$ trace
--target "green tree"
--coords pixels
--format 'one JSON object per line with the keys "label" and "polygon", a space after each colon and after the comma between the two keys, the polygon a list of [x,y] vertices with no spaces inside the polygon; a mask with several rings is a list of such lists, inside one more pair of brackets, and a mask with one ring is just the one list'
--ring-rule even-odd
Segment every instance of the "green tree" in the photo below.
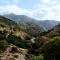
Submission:
{"label": "green tree", "polygon": [[60,37],[57,37],[53,38],[51,42],[47,44],[44,48],[44,60],[60,60]]}
{"label": "green tree", "polygon": [[14,35],[12,35],[8,36],[8,40],[7,38],[8,43],[13,44],[17,46],[22,48],[26,48],[26,41],[21,39],[21,38]]}

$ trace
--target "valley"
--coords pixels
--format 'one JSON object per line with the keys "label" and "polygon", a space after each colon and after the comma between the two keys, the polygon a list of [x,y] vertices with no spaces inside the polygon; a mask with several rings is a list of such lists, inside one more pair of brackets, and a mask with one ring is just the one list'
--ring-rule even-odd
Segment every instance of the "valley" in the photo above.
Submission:
{"label": "valley", "polygon": [[48,20],[42,21],[38,21],[32,18],[22,15],[18,15],[10,14],[11,15],[0,16],[0,59],[3,60],[58,60],[58,59],[60,55],[60,23],[59,23],[60,21],[54,21],[53,20],[49,21],[51,20],[47,21]]}

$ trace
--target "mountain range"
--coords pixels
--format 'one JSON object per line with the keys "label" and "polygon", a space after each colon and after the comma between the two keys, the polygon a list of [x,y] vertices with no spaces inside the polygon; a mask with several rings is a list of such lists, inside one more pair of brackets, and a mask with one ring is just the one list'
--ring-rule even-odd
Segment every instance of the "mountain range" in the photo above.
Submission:
{"label": "mountain range", "polygon": [[[7,17],[5,14],[4,16],[0,16],[0,59],[3,60],[3,58],[6,60],[12,60],[10,59],[17,60],[39,60],[37,59],[42,60],[40,59],[44,60],[48,59],[46,60],[59,60],[55,57],[59,56],[57,57],[60,58],[60,23],[57,21],[50,20],[49,22],[48,20],[42,21],[38,21],[29,17],[28,17],[24,15],[19,15],[19,16],[19,17],[17,18],[16,16],[18,16],[18,15],[12,15],[11,17],[13,16],[15,17],[13,19]],[[49,58],[52,57],[52,59]],[[11,16],[7,15],[9,16],[9,17]],[[53,52],[53,56],[52,54]],[[57,52],[57,56],[56,54]],[[18,19],[19,18],[19,21]]]}
{"label": "mountain range", "polygon": [[39,26],[43,28],[45,29],[43,30],[47,30],[46,31],[52,28],[60,22],[60,21],[52,20],[37,20],[33,18],[23,15],[18,15],[12,14],[8,14],[3,16],[14,21],[19,22],[24,22],[25,24],[29,23],[30,24],[34,24]]}
{"label": "mountain range", "polygon": [[[3,25],[6,30],[18,31],[22,31],[27,33],[28,34],[32,36],[36,36],[40,35],[40,33],[45,31],[44,28],[41,27],[35,24],[29,23],[17,22],[7,18],[2,16],[0,16],[0,25]],[[33,34],[32,35],[32,33],[33,33]]]}

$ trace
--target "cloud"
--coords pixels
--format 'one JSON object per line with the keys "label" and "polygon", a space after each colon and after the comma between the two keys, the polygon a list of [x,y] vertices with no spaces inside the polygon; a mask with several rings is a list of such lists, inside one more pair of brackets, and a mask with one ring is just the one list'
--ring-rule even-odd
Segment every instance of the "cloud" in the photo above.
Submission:
{"label": "cloud", "polygon": [[0,1],[1,2],[2,2],[6,1],[4,2],[8,4],[6,5],[1,6],[0,4],[0,14],[4,14],[13,13],[19,15],[25,15],[35,18],[39,20],[60,20],[60,1],[58,0],[37,0],[40,2],[35,6],[34,7],[34,8],[29,10],[24,8],[18,7],[18,5],[17,5],[19,1],[20,0],[12,0],[12,3],[11,0],[5,0],[7,1],[4,0]]}
{"label": "cloud", "polygon": [[1,16],[3,14],[8,14],[13,13],[19,15],[23,14],[24,15],[32,16],[32,12],[30,10],[24,9],[21,8],[16,5],[8,5],[4,6],[0,6],[0,12]]}
{"label": "cloud", "polygon": [[56,0],[47,0],[49,1],[45,0],[40,0],[40,3],[42,4],[38,4],[36,8],[35,7],[35,12],[33,16],[37,18],[35,19],[48,20],[60,20],[60,2]]}

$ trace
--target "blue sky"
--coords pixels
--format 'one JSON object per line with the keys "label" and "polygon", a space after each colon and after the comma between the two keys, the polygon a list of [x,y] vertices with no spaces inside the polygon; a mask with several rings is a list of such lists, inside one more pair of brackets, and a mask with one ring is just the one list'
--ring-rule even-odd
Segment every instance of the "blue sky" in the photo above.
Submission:
{"label": "blue sky", "polygon": [[39,0],[0,0],[0,6],[7,5],[12,5],[10,4],[14,5],[13,4],[18,6],[22,8],[27,8],[28,9],[32,8],[39,3]]}
{"label": "blue sky", "polygon": [[30,17],[34,18],[38,20],[60,20],[60,0],[0,0],[0,14],[8,14],[13,13],[19,15],[26,15]]}

